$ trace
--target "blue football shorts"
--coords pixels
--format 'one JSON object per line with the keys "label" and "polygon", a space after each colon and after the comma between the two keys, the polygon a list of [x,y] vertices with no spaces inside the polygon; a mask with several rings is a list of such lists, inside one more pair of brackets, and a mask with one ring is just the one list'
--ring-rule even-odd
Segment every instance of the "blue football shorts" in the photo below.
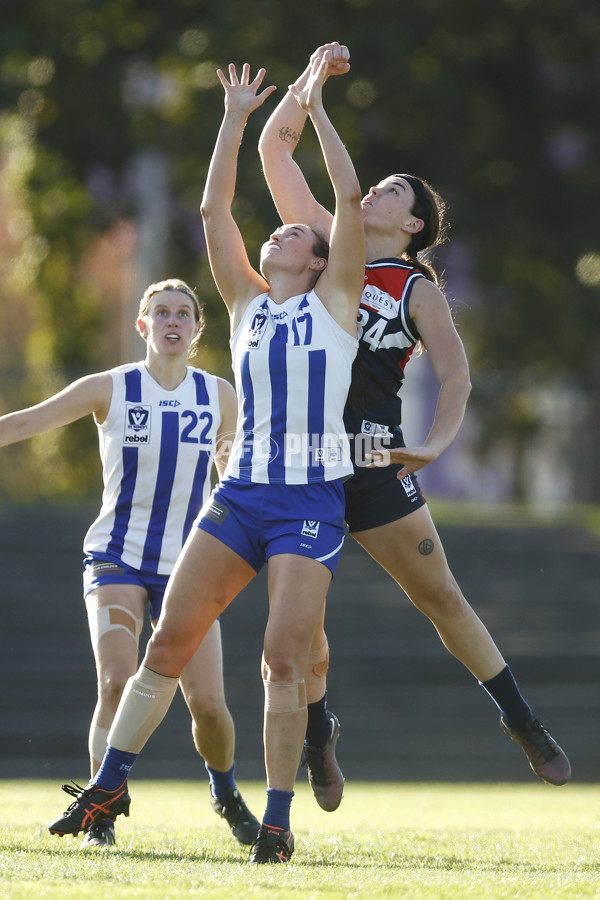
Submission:
{"label": "blue football shorts", "polygon": [[165,591],[169,576],[142,572],[126,565],[122,562],[102,554],[89,554],[84,559],[83,587],[84,597],[93,590],[104,585],[135,585],[141,587],[147,592],[150,609],[150,617],[152,621],[159,618]]}
{"label": "blue football shorts", "polygon": [[231,548],[258,572],[264,563],[272,556],[285,553],[308,557],[324,564],[334,574],[339,560],[345,535],[344,518],[345,498],[341,480],[304,485],[250,483],[227,478],[217,486],[199,514],[196,525]]}

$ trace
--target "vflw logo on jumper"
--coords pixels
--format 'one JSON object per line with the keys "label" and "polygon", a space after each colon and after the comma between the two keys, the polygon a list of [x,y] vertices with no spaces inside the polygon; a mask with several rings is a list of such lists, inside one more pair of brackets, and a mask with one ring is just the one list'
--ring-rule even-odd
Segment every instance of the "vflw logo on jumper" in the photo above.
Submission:
{"label": "vflw logo on jumper", "polygon": [[246,345],[248,349],[255,349],[259,347],[268,319],[267,313],[261,308],[256,311],[248,329],[245,339]]}
{"label": "vflw logo on jumper", "polygon": [[313,520],[304,520],[303,527],[301,531],[302,536],[311,538],[316,540],[318,533],[320,522]]}
{"label": "vflw logo on jumper", "polygon": [[151,418],[151,407],[139,404],[127,404],[123,439],[125,444],[148,444],[150,440]]}

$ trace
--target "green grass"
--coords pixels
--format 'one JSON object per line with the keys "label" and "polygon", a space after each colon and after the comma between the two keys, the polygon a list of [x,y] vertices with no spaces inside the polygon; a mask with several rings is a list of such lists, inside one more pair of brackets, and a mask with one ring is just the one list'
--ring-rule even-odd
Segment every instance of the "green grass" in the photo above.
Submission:
{"label": "green grass", "polygon": [[[248,866],[246,849],[236,843],[208,805],[206,782],[132,782],[132,817],[117,819],[118,846],[111,850],[80,850],[81,839],[49,837],[45,825],[70,802],[55,782],[0,781],[0,895],[7,900],[88,898],[96,900],[174,900],[179,898],[305,900],[401,898],[437,900],[475,898],[535,898],[546,900],[600,897],[600,785],[568,785],[558,789],[536,783],[521,785],[348,783],[341,808],[334,814],[323,813],[316,805],[305,783],[299,782],[292,809],[297,851],[288,866]],[[259,817],[266,799],[262,783],[241,783],[245,799]]]}

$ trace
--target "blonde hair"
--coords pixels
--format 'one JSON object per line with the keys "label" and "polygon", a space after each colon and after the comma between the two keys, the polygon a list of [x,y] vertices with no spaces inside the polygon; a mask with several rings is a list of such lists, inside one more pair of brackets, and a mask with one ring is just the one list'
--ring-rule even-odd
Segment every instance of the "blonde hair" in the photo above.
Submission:
{"label": "blonde hair", "polygon": [[145,291],[140,301],[138,312],[138,319],[148,314],[152,298],[156,294],[165,291],[169,291],[182,293],[189,297],[193,303],[195,320],[200,326],[199,330],[190,345],[189,356],[194,355],[197,351],[200,339],[205,327],[204,308],[196,294],[185,282],[179,279],[172,278],[150,284]]}

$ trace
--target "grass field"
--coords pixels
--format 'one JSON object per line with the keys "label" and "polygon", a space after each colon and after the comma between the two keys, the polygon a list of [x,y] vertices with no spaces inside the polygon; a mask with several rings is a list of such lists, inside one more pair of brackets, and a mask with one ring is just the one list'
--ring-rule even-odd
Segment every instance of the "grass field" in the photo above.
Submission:
{"label": "grass field", "polygon": [[[559,789],[536,783],[522,785],[347,783],[342,807],[331,815],[318,809],[306,784],[300,781],[292,807],[296,852],[288,866],[249,866],[246,849],[237,844],[209,807],[206,782],[131,782],[132,815],[117,821],[118,846],[110,850],[80,850],[80,839],[49,837],[45,824],[70,803],[56,782],[31,781],[0,782],[0,895],[7,900],[97,898],[109,900],[172,900],[191,897],[284,900],[339,900],[343,898],[441,898],[535,898],[557,900],[600,896],[600,785],[568,785]],[[264,785],[257,783],[241,783],[244,797],[260,819],[265,804]]]}

